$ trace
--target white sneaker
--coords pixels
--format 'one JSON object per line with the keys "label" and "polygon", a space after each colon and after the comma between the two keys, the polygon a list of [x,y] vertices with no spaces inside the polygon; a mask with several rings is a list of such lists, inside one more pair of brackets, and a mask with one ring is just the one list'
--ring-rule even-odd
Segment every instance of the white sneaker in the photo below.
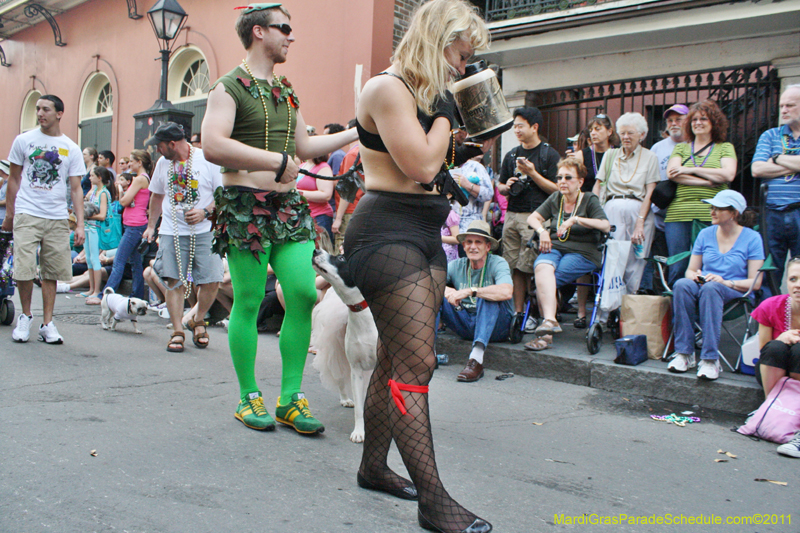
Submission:
{"label": "white sneaker", "polygon": [[31,322],[33,318],[23,314],[19,315],[16,326],[12,333],[12,339],[17,342],[28,342],[29,338]]}
{"label": "white sneaker", "polygon": [[721,366],[718,360],[701,360],[698,367],[697,377],[706,380],[717,380],[722,370]]}
{"label": "white sneaker", "polygon": [[69,283],[61,282],[57,282],[57,288],[56,292],[59,293],[65,293],[70,292],[70,287]]}
{"label": "white sneaker", "polygon": [[696,367],[696,363],[694,354],[688,355],[679,353],[675,353],[673,358],[668,365],[668,371],[676,373],[683,373],[688,370]]}
{"label": "white sneaker", "polygon": [[49,324],[40,326],[39,331],[39,340],[47,343],[48,344],[63,344],[63,337],[59,334],[57,328],[52,320]]}
{"label": "white sneaker", "polygon": [[533,316],[529,316],[526,321],[524,331],[526,333],[534,333],[538,325],[537,321]]}
{"label": "white sneaker", "polygon": [[800,458],[800,431],[797,431],[790,442],[781,445],[776,449],[779,454],[796,458]]}

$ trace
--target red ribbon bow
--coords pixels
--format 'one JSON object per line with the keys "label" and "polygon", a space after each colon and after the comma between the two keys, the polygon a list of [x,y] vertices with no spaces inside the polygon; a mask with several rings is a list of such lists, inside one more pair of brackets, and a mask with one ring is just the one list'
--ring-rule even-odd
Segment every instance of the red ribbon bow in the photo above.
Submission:
{"label": "red ribbon bow", "polygon": [[402,391],[421,393],[429,393],[429,386],[424,386],[401,384],[392,379],[391,378],[388,382],[390,388],[392,397],[402,415],[406,415],[407,411],[404,397],[401,392]]}

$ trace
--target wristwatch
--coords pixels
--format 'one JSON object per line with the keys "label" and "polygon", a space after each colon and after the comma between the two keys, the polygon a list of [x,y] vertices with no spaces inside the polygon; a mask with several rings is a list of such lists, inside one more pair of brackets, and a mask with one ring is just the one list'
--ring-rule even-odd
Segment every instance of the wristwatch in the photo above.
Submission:
{"label": "wristwatch", "polygon": [[772,162],[777,165],[778,164],[780,164],[777,161],[777,157],[778,157],[783,154],[778,153],[777,154],[773,154],[771,157]]}
{"label": "wristwatch", "polygon": [[471,294],[472,298],[475,298],[477,295],[477,288],[475,287],[471,287],[470,290],[471,290]]}
{"label": "wristwatch", "polygon": [[541,226],[535,230],[538,235],[541,235],[545,230],[546,229],[542,226]]}
{"label": "wristwatch", "polygon": [[203,208],[204,216],[207,219],[211,217],[211,213],[206,209],[208,208]]}

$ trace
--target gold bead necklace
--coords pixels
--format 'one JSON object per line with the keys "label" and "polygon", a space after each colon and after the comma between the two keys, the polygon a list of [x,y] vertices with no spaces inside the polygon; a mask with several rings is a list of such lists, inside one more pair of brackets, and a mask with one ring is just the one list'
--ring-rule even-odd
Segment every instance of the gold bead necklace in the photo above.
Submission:
{"label": "gold bead necklace", "polygon": [[[265,150],[269,151],[268,141],[269,125],[269,116],[265,97],[262,92],[260,84],[250,70],[246,60],[241,60],[247,72],[255,84],[261,101],[265,116]],[[288,113],[287,134],[283,152],[288,152],[288,148],[291,135],[291,128],[292,118],[291,107],[288,96],[286,99],[286,104]],[[278,78],[273,72],[273,77],[277,82]]]}

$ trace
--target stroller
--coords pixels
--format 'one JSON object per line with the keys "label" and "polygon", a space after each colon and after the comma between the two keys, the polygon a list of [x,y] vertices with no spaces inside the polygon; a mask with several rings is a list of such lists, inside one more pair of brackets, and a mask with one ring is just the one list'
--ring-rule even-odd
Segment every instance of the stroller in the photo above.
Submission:
{"label": "stroller", "polygon": [[15,308],[12,300],[15,284],[13,280],[13,234],[10,232],[0,231],[0,322],[4,325],[9,325],[13,323],[15,315]]}

